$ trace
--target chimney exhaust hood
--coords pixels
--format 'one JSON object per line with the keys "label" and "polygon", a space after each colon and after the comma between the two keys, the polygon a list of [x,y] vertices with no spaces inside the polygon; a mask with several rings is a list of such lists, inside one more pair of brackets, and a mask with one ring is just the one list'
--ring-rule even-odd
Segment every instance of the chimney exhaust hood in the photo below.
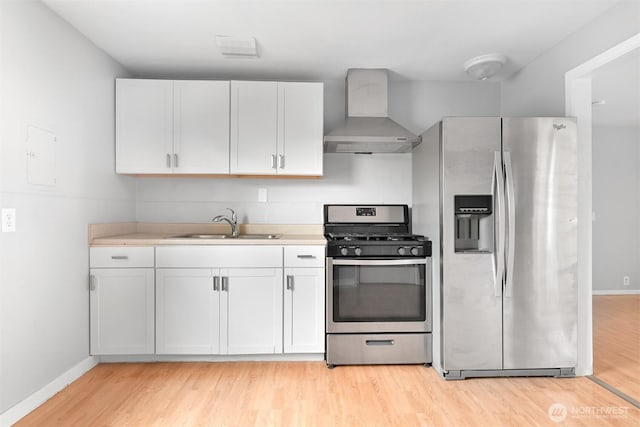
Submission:
{"label": "chimney exhaust hood", "polygon": [[420,137],[415,135],[388,117],[388,77],[386,69],[348,69],[346,81],[347,109],[347,117],[344,123],[324,137],[324,151],[331,153],[402,153],[409,152],[422,141]]}

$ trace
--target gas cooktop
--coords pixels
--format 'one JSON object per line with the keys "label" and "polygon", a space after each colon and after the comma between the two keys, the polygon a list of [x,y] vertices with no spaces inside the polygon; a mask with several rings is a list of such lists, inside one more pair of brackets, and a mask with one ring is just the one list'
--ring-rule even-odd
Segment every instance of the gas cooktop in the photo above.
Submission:
{"label": "gas cooktop", "polygon": [[325,205],[324,209],[325,219],[324,225],[326,237],[328,241],[327,253],[329,257],[352,257],[391,258],[424,257],[431,255],[431,242],[424,236],[409,233],[409,218],[407,205]]}

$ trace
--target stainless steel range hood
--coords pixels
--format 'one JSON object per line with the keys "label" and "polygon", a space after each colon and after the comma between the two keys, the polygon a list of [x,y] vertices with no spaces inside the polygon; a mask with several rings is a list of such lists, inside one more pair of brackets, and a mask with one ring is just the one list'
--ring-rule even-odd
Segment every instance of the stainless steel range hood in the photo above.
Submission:
{"label": "stainless steel range hood", "polygon": [[415,135],[388,117],[388,78],[386,69],[349,69],[347,75],[346,83],[347,103],[347,117],[344,123],[324,137],[324,151],[336,153],[402,153],[410,151],[421,142],[421,137]]}

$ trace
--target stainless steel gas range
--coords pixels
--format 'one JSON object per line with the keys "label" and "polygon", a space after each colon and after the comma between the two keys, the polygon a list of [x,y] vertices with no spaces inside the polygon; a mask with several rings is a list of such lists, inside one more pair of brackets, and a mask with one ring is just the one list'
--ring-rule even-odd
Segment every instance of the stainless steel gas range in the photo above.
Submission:
{"label": "stainless steel gas range", "polygon": [[324,205],[324,229],[327,240],[327,351],[326,360],[328,366],[355,364],[428,364],[432,363],[431,316],[431,241],[422,236],[409,233],[409,213],[407,205]]}

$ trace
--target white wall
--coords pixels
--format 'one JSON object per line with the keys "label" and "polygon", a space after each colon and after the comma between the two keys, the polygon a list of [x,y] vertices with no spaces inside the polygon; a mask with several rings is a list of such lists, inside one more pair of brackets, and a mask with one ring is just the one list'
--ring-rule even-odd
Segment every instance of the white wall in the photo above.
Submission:
{"label": "white wall", "polygon": [[[593,127],[593,210],[596,215],[593,225],[593,291],[619,291],[640,290],[640,168],[640,127]],[[630,276],[630,286],[623,286],[623,276]]]}
{"label": "white wall", "polygon": [[503,116],[563,116],[565,112],[565,73],[608,49],[640,32],[640,1],[622,1],[586,26],[572,34],[553,48],[538,57],[510,79],[501,84],[501,107]]}
{"label": "white wall", "polygon": [[[122,68],[39,2],[25,1],[1,1],[0,6],[0,119],[0,207],[17,209],[17,233],[0,233],[0,413],[5,411],[88,357],[89,349],[87,223],[135,220],[135,183],[133,179],[114,175],[113,125],[114,115],[114,77],[125,75]],[[55,133],[56,186],[29,185],[26,176],[27,160],[25,150],[28,125],[35,125]]]}
{"label": "white wall", "polygon": [[[241,222],[276,224],[288,223],[299,224],[322,224],[322,205],[326,203],[401,203],[411,205],[412,175],[411,153],[362,155],[346,154],[324,154],[324,176],[321,180],[230,179],[137,178],[137,219],[141,221],[160,222],[169,221],[192,222],[206,222],[229,207],[236,209]],[[391,82],[389,86],[389,109],[391,117],[418,135],[445,115],[469,115],[490,116],[499,114],[499,85],[485,82],[456,83],[440,82]],[[327,81],[325,85],[325,132],[330,131],[344,119],[344,81]],[[265,204],[258,202],[258,188],[267,188],[268,200]]]}

